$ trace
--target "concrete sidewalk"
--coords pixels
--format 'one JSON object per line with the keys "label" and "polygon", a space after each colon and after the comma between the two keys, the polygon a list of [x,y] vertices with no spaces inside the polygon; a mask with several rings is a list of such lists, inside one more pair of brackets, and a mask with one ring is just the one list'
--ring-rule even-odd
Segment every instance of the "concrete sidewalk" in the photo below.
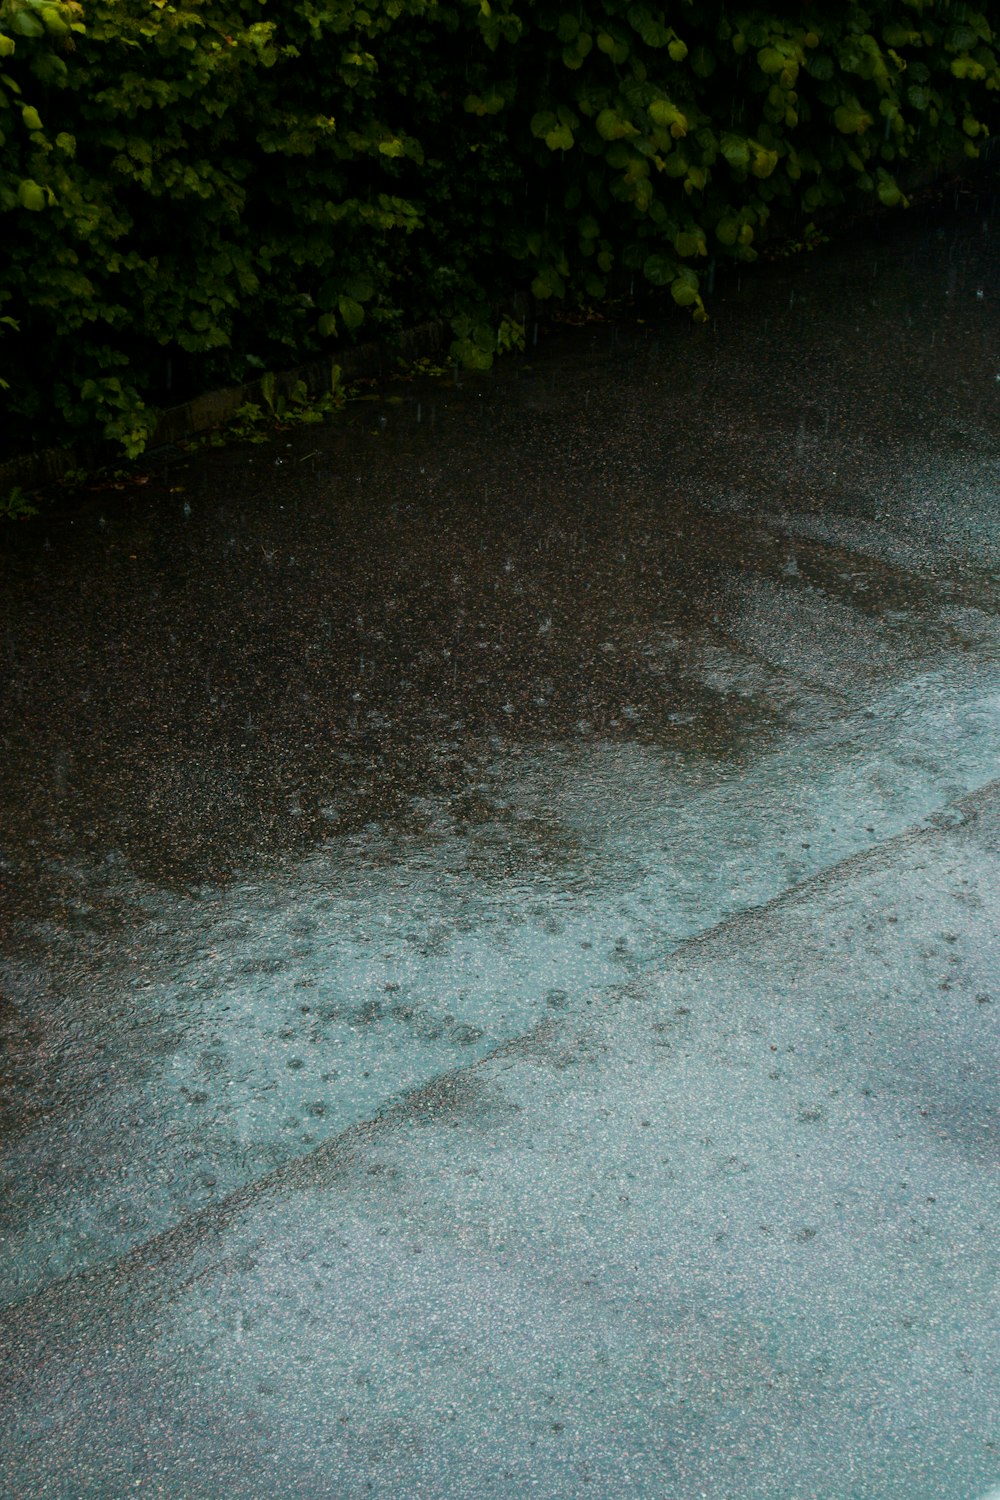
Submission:
{"label": "concrete sidewalk", "polygon": [[941,815],[681,947],[650,980],[578,997],[572,1009],[465,1070],[455,1071],[99,1275],[69,1280],[8,1311],[2,1331],[6,1370],[23,1376],[4,1404],[0,1491],[13,1496],[380,1497],[737,1497],[741,1500],[979,1500],[1000,1478],[999,1152],[1000,784],[992,783]]}

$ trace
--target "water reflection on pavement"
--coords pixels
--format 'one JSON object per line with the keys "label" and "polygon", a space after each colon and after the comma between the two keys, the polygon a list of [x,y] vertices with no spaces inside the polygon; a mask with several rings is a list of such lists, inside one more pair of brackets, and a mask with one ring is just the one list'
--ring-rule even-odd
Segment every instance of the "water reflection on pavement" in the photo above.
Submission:
{"label": "water reflection on pavement", "polygon": [[[969,209],[958,223],[828,252],[722,292],[712,325],[696,334],[676,319],[562,330],[535,356],[459,382],[393,386],[389,405],[357,405],[340,424],[163,465],[139,499],[110,492],[8,538],[4,560],[4,756],[0,769],[7,938],[0,993],[4,1164],[0,1290],[48,1358],[66,1354],[66,1307],[88,1308],[85,1272],[122,1263],[127,1286],[155,1237],[215,1222],[236,1226],[244,1204],[267,1203],[268,1183],[448,1077],[467,1077],[540,1028],[614,1016],[633,985],[651,983],[682,944],[920,826],[948,829],[956,803],[997,777],[1000,726],[997,263],[992,217]],[[11,1450],[13,1493],[121,1494],[105,1418],[74,1416],[66,1461],[101,1434],[89,1487],[28,1451],[31,1420],[57,1420],[36,1391]],[[362,1494],[357,1454],[325,1490],[305,1436],[270,1493]],[[472,1470],[442,1459],[439,1489],[415,1462],[371,1481],[376,1493],[472,1495]],[[544,1494],[570,1495],[604,1460],[584,1453],[574,1471],[542,1466]],[[147,1457],[129,1471],[164,1494],[202,1494]],[[879,1479],[823,1494],[898,1494],[885,1433]],[[960,1494],[973,1497],[994,1477],[985,1450],[980,1470],[966,1453]],[[645,1455],[633,1493],[655,1494],[673,1471]],[[366,1244],[382,1210],[359,1189],[353,1215]],[[715,1493],[709,1452],[676,1494]],[[490,1406],[461,1413],[462,1442],[475,1443]],[[520,1493],[500,1459],[482,1494]],[[237,1447],[243,1389],[220,1400]],[[237,1275],[233,1319],[255,1299]],[[262,1494],[259,1470],[225,1481]],[[724,1357],[702,1334],[692,1360]],[[161,1356],[191,1374],[179,1342]]]}

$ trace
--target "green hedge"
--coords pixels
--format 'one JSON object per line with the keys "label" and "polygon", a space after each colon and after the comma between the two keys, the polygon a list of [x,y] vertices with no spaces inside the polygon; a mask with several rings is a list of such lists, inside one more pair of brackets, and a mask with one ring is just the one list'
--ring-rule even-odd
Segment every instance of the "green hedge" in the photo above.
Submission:
{"label": "green hedge", "polygon": [[456,359],[485,365],[495,349],[491,306],[520,288],[544,299],[600,300],[634,279],[670,288],[676,302],[703,318],[701,273],[716,257],[750,260],[772,213],[800,222],[859,193],[902,204],[907,171],[979,151],[1000,73],[996,41],[982,9],[943,0],[806,0],[757,8],[711,0],[655,6],[632,0],[165,0],[0,0],[0,381],[8,450],[100,432],[132,454],[142,450],[171,371],[175,395],[302,361],[359,332],[377,336],[427,316],[453,319]]}

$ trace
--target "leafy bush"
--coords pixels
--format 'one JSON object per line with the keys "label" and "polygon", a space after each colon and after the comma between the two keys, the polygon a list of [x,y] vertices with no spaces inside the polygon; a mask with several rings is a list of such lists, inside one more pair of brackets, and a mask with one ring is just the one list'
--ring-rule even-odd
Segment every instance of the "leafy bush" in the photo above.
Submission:
{"label": "leafy bush", "polygon": [[861,193],[890,206],[905,203],[906,172],[981,149],[990,92],[1000,87],[996,41],[984,11],[946,0],[810,0],[759,7],[681,0],[658,6],[630,0],[331,0],[0,0],[0,324],[0,408],[7,414],[7,449],[99,432],[130,454],[140,452],[155,422],[154,403],[307,358],[364,329],[379,336],[426,316],[453,320],[455,358],[484,366],[498,347],[494,307],[513,291],[530,289],[537,299],[599,300],[635,279],[668,288],[677,304],[704,318],[702,270],[719,257],[750,261],[774,213],[800,223]]}

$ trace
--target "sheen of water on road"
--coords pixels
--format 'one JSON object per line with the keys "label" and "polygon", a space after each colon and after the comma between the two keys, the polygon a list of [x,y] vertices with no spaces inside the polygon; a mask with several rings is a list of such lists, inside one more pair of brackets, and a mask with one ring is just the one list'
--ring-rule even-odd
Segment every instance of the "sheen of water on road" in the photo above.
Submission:
{"label": "sheen of water on road", "polygon": [[394,385],[388,405],[358,405],[341,424],[165,465],[142,495],[107,493],[12,538],[4,559],[5,703],[1,796],[9,942],[2,972],[5,1051],[1,1295],[17,1302],[57,1279],[113,1260],[532,1028],[543,1018],[600,1007],[686,940],[925,820],[997,774],[1000,717],[997,332],[993,220],[971,212],[944,233],[923,229],[766,271],[753,287],[723,289],[712,325],[696,334],[674,318],[560,331],[537,354],[454,384]]}

